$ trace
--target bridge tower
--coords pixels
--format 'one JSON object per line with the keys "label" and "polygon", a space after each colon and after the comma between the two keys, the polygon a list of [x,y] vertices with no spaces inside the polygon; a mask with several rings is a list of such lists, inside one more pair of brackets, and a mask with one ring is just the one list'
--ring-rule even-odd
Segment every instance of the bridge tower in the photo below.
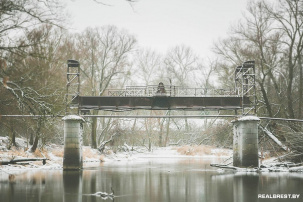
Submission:
{"label": "bridge tower", "polygon": [[79,104],[76,102],[75,101],[79,95],[80,93],[80,64],[78,61],[74,60],[68,60],[67,63],[67,76],[66,93],[65,97],[66,111],[66,115],[71,114],[76,115],[74,114],[79,114]]}
{"label": "bridge tower", "polygon": [[64,146],[63,169],[66,170],[74,170],[81,169],[83,164],[82,155],[82,132],[83,134],[82,122],[84,122],[83,118],[79,116],[79,105],[76,101],[80,93],[80,65],[78,61],[74,60],[68,60],[67,67],[67,77],[66,92],[65,99],[66,109],[65,114],[67,115],[63,118],[64,124]]}
{"label": "bridge tower", "polygon": [[[242,64],[242,66],[238,66],[235,71],[235,88],[238,95],[242,97],[242,115],[252,115],[256,114],[256,97],[255,76],[255,62],[253,61],[247,61]],[[245,102],[245,100],[247,100],[250,102]]]}
{"label": "bridge tower", "polygon": [[[255,61],[247,61],[242,64],[242,66],[238,66],[235,71],[235,88],[238,95],[242,97],[242,117],[234,121],[233,122],[233,165],[239,167],[258,167],[259,163],[258,156],[258,126],[260,119],[255,116],[256,112],[256,97],[255,74]],[[247,102],[244,101],[247,100]]]}

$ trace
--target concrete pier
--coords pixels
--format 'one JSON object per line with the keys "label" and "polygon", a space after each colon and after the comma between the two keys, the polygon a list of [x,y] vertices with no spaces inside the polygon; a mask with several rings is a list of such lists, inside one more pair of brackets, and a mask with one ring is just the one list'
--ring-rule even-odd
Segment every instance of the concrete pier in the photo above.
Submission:
{"label": "concrete pier", "polygon": [[82,142],[81,133],[82,135],[81,123],[85,120],[79,116],[73,115],[68,115],[63,118],[64,122],[64,150],[63,165],[63,169],[66,170],[76,170],[81,169],[83,165],[82,154]]}
{"label": "concrete pier", "polygon": [[233,141],[233,165],[237,167],[258,167],[259,165],[258,152],[258,125],[260,120],[258,117],[254,116],[245,116],[235,121],[233,121],[233,134],[234,132]]}

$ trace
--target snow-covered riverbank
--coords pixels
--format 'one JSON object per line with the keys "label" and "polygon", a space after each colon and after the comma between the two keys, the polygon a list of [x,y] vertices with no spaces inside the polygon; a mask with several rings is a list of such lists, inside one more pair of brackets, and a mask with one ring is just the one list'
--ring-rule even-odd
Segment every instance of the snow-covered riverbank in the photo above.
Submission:
{"label": "snow-covered riverbank", "polygon": [[[153,147],[151,151],[149,151],[144,147],[135,147],[131,148],[126,145],[125,151],[115,153],[109,148],[106,149],[105,154],[101,154],[98,150],[85,146],[82,147],[83,155],[84,168],[93,166],[97,166],[101,163],[106,162],[111,162],[118,161],[116,162],[139,161],[146,158],[190,158],[213,157],[222,157],[227,158],[232,155],[232,151],[227,149],[220,149],[208,146],[192,146],[170,147]],[[25,140],[18,138],[16,140],[18,147],[11,147],[8,151],[7,146],[9,140],[5,137],[0,137],[0,161],[9,161],[13,159],[23,159],[46,158],[46,163],[44,166],[42,161],[34,161],[22,162],[14,164],[4,165],[0,165],[0,170],[8,172],[9,171],[29,170],[36,169],[62,169],[63,155],[63,145],[57,145],[53,144],[45,146],[43,149],[36,150],[36,152],[32,153],[28,151],[28,146]]]}
{"label": "snow-covered riverbank", "polygon": [[[143,161],[148,158],[161,159],[170,158],[168,159],[179,158],[219,158],[221,164],[213,164],[217,167],[242,171],[244,169],[231,167],[230,164],[232,160],[232,150],[212,147],[204,145],[196,146],[185,146],[163,147],[153,147],[151,151],[148,151],[146,147],[131,147],[126,144],[119,149],[119,152],[113,152],[110,148],[106,148],[104,152],[106,154],[101,154],[98,150],[90,148],[89,146],[82,146],[83,160],[83,168],[96,167],[103,163],[107,163],[120,162],[118,163],[129,162]],[[0,171],[8,173],[30,170],[51,170],[55,169],[62,170],[64,149],[63,145],[50,144],[41,149],[37,149],[35,153],[29,152],[28,146],[25,140],[18,138],[16,140],[18,147],[13,146],[8,151],[7,146],[9,140],[5,137],[0,137],[0,162],[7,162],[12,160],[29,159],[35,159],[38,161],[26,161],[14,163],[15,164],[0,165]],[[301,164],[283,163],[279,163],[273,160],[273,158],[264,161],[260,168],[251,168],[250,171],[273,172],[303,172],[303,168]],[[46,158],[46,161],[41,160]]]}

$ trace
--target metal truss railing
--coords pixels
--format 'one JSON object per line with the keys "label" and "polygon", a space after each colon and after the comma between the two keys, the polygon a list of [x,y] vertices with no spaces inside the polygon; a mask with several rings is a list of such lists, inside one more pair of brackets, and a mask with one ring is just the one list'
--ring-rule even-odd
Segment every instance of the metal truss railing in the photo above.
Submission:
{"label": "metal truss railing", "polygon": [[122,96],[131,97],[148,97],[159,96],[180,97],[230,97],[241,96],[233,89],[228,89],[230,90],[223,89],[219,89],[197,88],[193,88],[177,86],[161,85],[149,85],[147,86],[128,86],[124,89],[108,89],[106,93],[104,93],[108,96],[119,96],[124,97]]}
{"label": "metal truss railing", "polygon": [[[256,112],[256,97],[255,74],[255,61],[246,61],[242,65],[237,67],[235,71],[235,88],[227,90],[225,89],[218,89],[196,88],[191,88],[179,86],[171,86],[163,85],[163,83],[159,83],[159,85],[137,86],[129,86],[124,89],[108,89],[106,96],[126,96],[131,97],[135,96],[140,97],[166,96],[173,97],[242,97],[242,115],[255,114]],[[250,102],[244,102],[244,100],[248,100]]]}

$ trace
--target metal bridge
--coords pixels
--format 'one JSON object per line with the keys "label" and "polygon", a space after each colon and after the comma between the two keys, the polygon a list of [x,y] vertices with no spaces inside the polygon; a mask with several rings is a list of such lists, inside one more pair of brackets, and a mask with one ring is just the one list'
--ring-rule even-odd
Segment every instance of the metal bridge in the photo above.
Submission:
{"label": "metal bridge", "polygon": [[235,68],[235,78],[234,76],[235,85],[234,89],[217,89],[191,88],[179,86],[165,85],[162,82],[157,85],[141,86],[128,86],[124,89],[107,89],[104,96],[81,96],[80,91],[80,64],[74,60],[68,60],[67,77],[66,111],[69,114],[70,109],[76,109],[80,113],[86,112],[90,110],[98,110],[125,111],[142,109],[149,110],[186,110],[191,111],[214,110],[232,110],[236,112],[241,109],[242,115],[255,114],[256,106],[255,70],[255,65],[254,61],[248,61]]}

